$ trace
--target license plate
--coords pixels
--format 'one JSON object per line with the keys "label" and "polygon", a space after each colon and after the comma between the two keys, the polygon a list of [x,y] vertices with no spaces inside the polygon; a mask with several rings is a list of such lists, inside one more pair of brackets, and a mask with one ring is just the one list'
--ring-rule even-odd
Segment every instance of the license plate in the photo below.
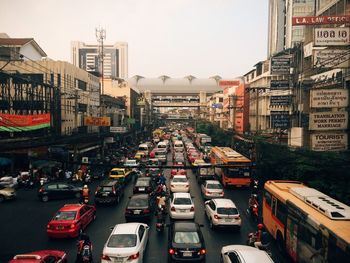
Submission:
{"label": "license plate", "polygon": [[117,260],[114,262],[124,262],[124,259],[122,258],[114,258]]}
{"label": "license plate", "polygon": [[110,194],[108,193],[102,193],[102,196],[108,196]]}
{"label": "license plate", "polygon": [[143,187],[138,189],[140,190],[138,191],[145,191],[145,188]]}
{"label": "license plate", "polygon": [[61,226],[57,226],[58,231],[59,230],[61,230],[65,227]]}
{"label": "license plate", "polygon": [[192,252],[183,252],[183,256],[186,257],[191,257],[192,256]]}
{"label": "license plate", "polygon": [[179,212],[186,212],[186,209],[179,209]]}
{"label": "license plate", "polygon": [[228,218],[224,220],[226,221],[224,222],[231,222],[232,220]]}
{"label": "license plate", "polygon": [[134,210],[134,214],[140,214],[142,212],[139,210]]}

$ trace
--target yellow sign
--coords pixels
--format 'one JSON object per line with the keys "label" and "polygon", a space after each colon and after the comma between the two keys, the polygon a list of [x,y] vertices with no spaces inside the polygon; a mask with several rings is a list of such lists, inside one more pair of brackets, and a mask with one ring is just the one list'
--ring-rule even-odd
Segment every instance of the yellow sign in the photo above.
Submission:
{"label": "yellow sign", "polygon": [[84,117],[84,125],[87,126],[111,126],[111,122],[110,117],[95,117],[87,116],[89,117]]}

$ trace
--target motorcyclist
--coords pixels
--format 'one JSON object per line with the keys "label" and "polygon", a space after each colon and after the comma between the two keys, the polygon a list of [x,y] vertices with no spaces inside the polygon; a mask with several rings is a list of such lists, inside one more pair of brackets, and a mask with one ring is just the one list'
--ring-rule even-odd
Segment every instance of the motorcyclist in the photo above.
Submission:
{"label": "motorcyclist", "polygon": [[258,201],[257,197],[258,198],[256,194],[252,194],[250,197],[248,203],[249,211],[252,215],[254,213],[254,209],[257,209],[258,207]]}
{"label": "motorcyclist", "polygon": [[88,202],[89,196],[90,191],[87,185],[84,185],[81,192],[82,202]]}
{"label": "motorcyclist", "polygon": [[79,237],[79,239],[77,243],[77,257],[76,262],[82,262],[82,253],[85,246],[89,246],[90,252],[90,256],[92,260],[92,243],[89,237],[86,233],[81,233]]}
{"label": "motorcyclist", "polygon": [[166,180],[165,176],[161,173],[161,174],[158,178],[158,184],[163,185],[165,185],[166,181]]}
{"label": "motorcyclist", "polygon": [[158,209],[162,209],[161,208],[165,209],[166,207],[166,199],[164,194],[163,194],[159,196],[157,196],[157,203]]}
{"label": "motorcyclist", "polygon": [[256,239],[254,243],[254,246],[259,249],[261,249],[265,247],[269,244],[269,237],[267,232],[265,231],[264,230],[264,225],[262,224],[258,224],[258,230],[255,235],[256,235]]}

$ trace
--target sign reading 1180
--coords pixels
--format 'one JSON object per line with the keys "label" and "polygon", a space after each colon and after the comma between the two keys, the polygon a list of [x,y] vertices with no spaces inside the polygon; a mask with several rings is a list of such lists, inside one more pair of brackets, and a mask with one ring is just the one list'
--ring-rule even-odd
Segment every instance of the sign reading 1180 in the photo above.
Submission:
{"label": "sign reading 1180", "polygon": [[314,35],[314,37],[315,45],[330,46],[340,46],[349,45],[349,29],[348,27],[346,28],[315,28]]}

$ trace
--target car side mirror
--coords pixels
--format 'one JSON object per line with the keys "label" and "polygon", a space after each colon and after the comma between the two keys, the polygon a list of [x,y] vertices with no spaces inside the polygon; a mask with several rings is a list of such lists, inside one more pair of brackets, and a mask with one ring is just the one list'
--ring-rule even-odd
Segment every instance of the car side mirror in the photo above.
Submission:
{"label": "car side mirror", "polygon": [[110,230],[113,230],[114,228],[114,226],[112,226],[111,225]]}
{"label": "car side mirror", "polygon": [[209,201],[205,201],[205,205],[206,205],[211,201],[207,200]]}

